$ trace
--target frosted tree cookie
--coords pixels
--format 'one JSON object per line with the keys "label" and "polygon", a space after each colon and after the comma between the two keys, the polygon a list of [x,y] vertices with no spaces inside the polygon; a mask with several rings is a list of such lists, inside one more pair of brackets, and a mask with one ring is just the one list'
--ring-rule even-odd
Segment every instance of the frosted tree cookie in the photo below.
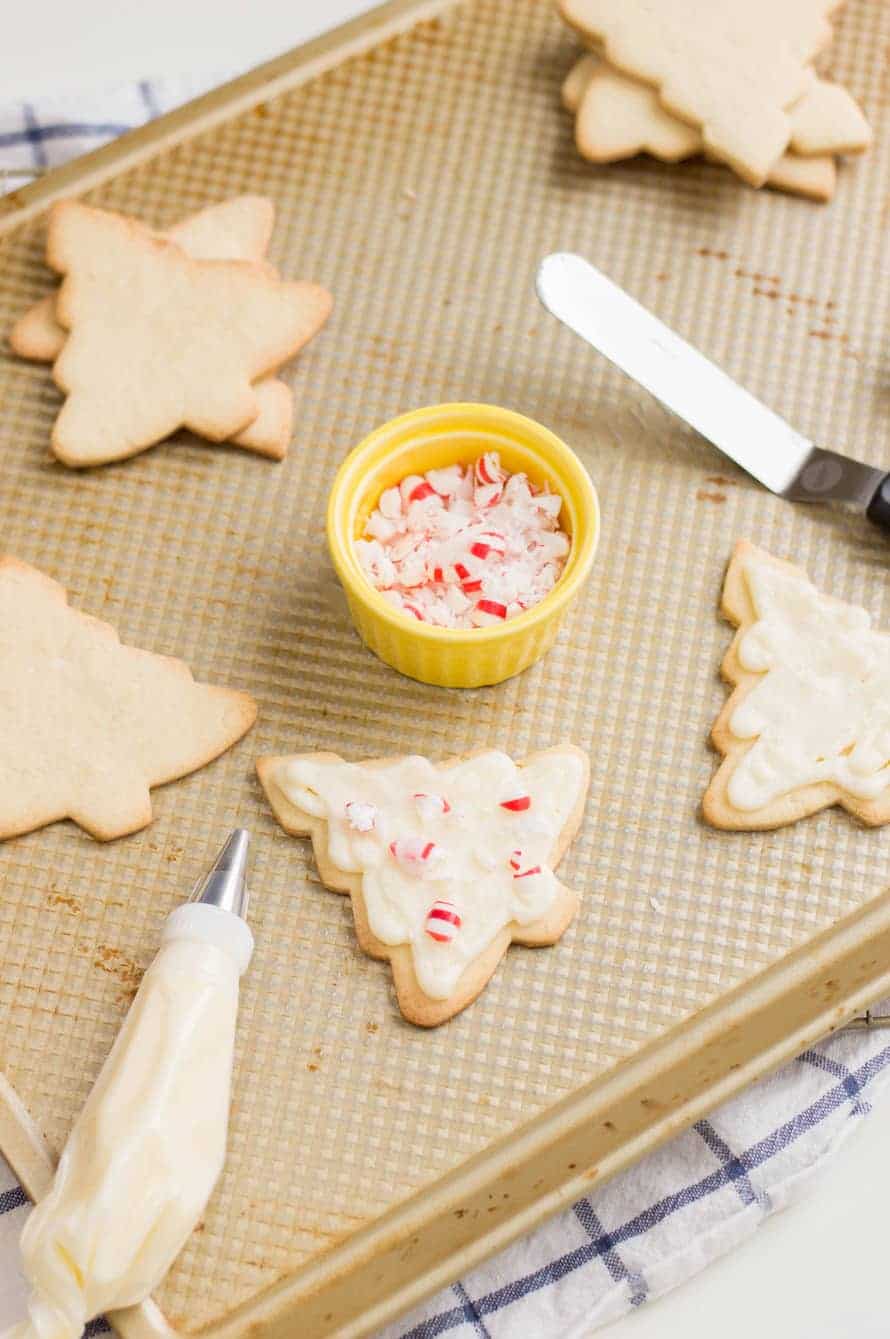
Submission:
{"label": "frosted tree cookie", "polygon": [[871,826],[890,821],[890,635],[873,628],[868,611],[819,592],[801,569],[743,541],[737,545],[726,576],[722,600],[722,612],[739,629],[722,665],[722,674],[735,688],[712,729],[712,741],[725,758],[704,796],[704,817],[716,827],[731,829],[775,828],[837,803]]}
{"label": "frosted tree cookie", "polygon": [[179,246],[126,217],[67,201],[55,205],[50,216],[47,251],[49,265],[65,276],[55,304],[58,322],[70,333],[54,366],[54,378],[67,397],[53,429],[53,451],[66,464],[82,466],[127,458],[184,427],[217,442],[241,433],[258,418],[260,408],[252,385],[298,351],[323,325],[331,309],[330,295],[316,284],[280,281],[266,266],[240,261],[195,260]]}
{"label": "frosted tree cookie", "polygon": [[407,1020],[423,1026],[438,1026],[471,1003],[485,987],[511,942],[529,946],[550,945],[559,939],[576,912],[579,897],[553,873],[580,826],[589,780],[587,756],[572,745],[562,745],[534,754],[519,766],[501,751],[484,751],[438,764],[417,756],[352,763],[327,753],[261,758],[256,767],[276,817],[289,834],[311,836],[321,878],[331,890],[350,894],[360,946],[371,956],[391,961],[399,1007]]}
{"label": "frosted tree cookie", "polygon": [[0,840],[70,817],[99,840],[108,840],[134,832],[152,822],[150,788],[177,779],[213,760],[243,736],[256,719],[256,704],[246,694],[196,683],[184,662],[123,645],[112,627],[68,606],[64,588],[34,568],[8,556],[0,560],[0,791]]}
{"label": "frosted tree cookie", "polygon": [[[261,262],[265,255],[274,222],[274,205],[265,197],[245,195],[212,205],[188,217],[159,235],[175,243],[195,259],[228,259]],[[260,411],[253,423],[232,439],[234,443],[274,459],[283,459],[287,451],[293,428],[293,394],[284,382],[268,376],[253,386]],[[67,332],[56,319],[56,293],[51,293],[28,309],[13,326],[9,336],[11,348],[21,357],[40,362],[54,362],[63,350]]]}

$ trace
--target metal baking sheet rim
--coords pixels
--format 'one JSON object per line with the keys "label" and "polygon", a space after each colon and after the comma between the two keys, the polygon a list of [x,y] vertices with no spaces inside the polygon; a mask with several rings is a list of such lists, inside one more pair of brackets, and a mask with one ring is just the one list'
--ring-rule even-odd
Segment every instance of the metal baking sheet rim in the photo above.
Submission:
{"label": "metal baking sheet rim", "polygon": [[[291,1339],[297,1315],[302,1339],[362,1339],[681,1131],[706,1113],[890,992],[890,888],[787,957],[646,1046],[641,1051],[334,1248],[316,1262],[268,1288],[201,1333],[209,1339],[238,1339],[250,1333],[268,1339]],[[300,84],[453,7],[457,0],[389,0],[373,10],[0,199],[0,239],[65,195],[85,192],[161,152]],[[53,1165],[42,1136],[10,1085],[0,1076],[0,1148],[32,1198],[40,1198],[50,1183]],[[170,1339],[174,1334],[156,1304],[150,1302],[109,1317],[122,1339]]]}
{"label": "metal baking sheet rim", "polygon": [[[271,1287],[202,1333],[210,1339],[237,1339],[250,1333],[268,1339],[292,1339],[294,1318],[299,1314],[301,1339],[361,1339],[505,1246],[688,1126],[717,1105],[839,1027],[890,990],[890,893],[889,889],[792,954],[645,1047],[639,1053],[356,1234],[309,1267]],[[40,1133],[8,1084],[0,1076],[0,1146],[31,1197],[39,1197],[49,1186],[52,1166]],[[151,1301],[110,1318],[123,1339],[169,1339],[173,1333]]]}

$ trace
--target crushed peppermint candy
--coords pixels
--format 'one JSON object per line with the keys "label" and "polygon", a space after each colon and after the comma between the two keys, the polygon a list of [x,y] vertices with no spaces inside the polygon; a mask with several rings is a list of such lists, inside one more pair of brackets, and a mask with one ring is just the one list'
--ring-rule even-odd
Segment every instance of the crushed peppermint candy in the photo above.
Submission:
{"label": "crushed peppermint candy", "polygon": [[364,833],[373,831],[376,826],[377,811],[376,806],[370,803],[361,801],[348,801],[345,806],[345,814],[350,827],[359,832]]}
{"label": "crushed peppermint candy", "polygon": [[447,799],[440,795],[421,793],[416,793],[413,797],[419,813],[426,822],[450,812],[451,807]]}
{"label": "crushed peppermint candy", "polygon": [[525,867],[525,860],[524,853],[518,849],[512,852],[509,861],[510,868],[513,872],[513,876],[514,880],[523,879],[538,875],[542,873],[542,868],[540,864]]}
{"label": "crushed peppermint candy", "polygon": [[445,856],[443,849],[434,842],[421,837],[408,837],[401,839],[396,839],[389,843],[389,851],[391,856],[405,871],[422,877],[426,876],[434,877],[440,873],[440,868]]}
{"label": "crushed peppermint candy", "polygon": [[408,477],[384,492],[367,523],[364,538],[356,541],[356,554],[366,578],[397,610],[416,620],[451,629],[496,626],[535,606],[552,590],[562,574],[572,541],[560,525],[561,495],[537,488],[524,473],[507,474],[496,452],[488,452],[469,466],[459,464]]}
{"label": "crushed peppermint candy", "polygon": [[438,942],[447,944],[453,941],[462,925],[462,919],[454,903],[446,900],[436,900],[427,914],[425,925],[426,933],[433,939]]}

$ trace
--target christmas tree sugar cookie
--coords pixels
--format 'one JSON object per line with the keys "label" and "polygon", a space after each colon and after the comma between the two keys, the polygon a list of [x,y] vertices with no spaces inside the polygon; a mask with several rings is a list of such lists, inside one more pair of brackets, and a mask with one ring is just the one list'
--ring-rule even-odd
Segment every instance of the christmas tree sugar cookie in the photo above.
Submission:
{"label": "christmas tree sugar cookie", "polygon": [[[653,88],[612,67],[589,51],[578,59],[562,85],[562,99],[567,110],[578,115],[577,135],[579,151],[594,162],[609,162],[644,151],[671,162],[705,151],[701,132],[671,114],[663,106]],[[792,130],[788,154],[811,160],[814,156],[863,153],[873,140],[871,128],[858,104],[846,89],[816,75],[809,90],[789,112]]]}
{"label": "christmas tree sugar cookie", "polygon": [[560,0],[561,13],[589,45],[597,47],[612,66],[655,88],[661,105],[680,120],[700,129],[705,150],[755,186],[764,185],[772,168],[789,147],[793,131],[789,111],[811,88],[815,76],[808,64],[831,40],[830,16],[839,6],[837,0],[746,0],[660,0]]}
{"label": "christmas tree sugar cookie", "polygon": [[[269,199],[257,196],[240,196],[209,206],[186,218],[159,235],[173,242],[194,259],[227,259],[260,262],[265,255],[274,222],[274,207]],[[259,410],[256,419],[232,439],[235,444],[274,459],[284,459],[291,438],[293,421],[293,395],[286,383],[267,376],[253,385]],[[12,349],[21,357],[40,362],[54,362],[63,350],[67,332],[56,318],[56,293],[51,293],[28,309],[13,326],[9,338]]]}
{"label": "christmas tree sugar cookie", "polygon": [[[264,259],[274,223],[274,207],[269,199],[258,196],[239,196],[204,208],[157,235],[175,243],[195,259],[229,259],[259,262]],[[10,345],[19,356],[40,361],[54,361],[62,351],[67,332],[56,320],[55,309],[56,295],[55,291],[32,305],[15,323],[10,332]]]}
{"label": "christmas tree sugar cookie", "polygon": [[69,333],[52,373],[67,397],[52,432],[53,451],[64,463],[80,467],[131,457],[184,426],[215,442],[240,434],[258,418],[260,408],[252,385],[298,351],[323,325],[331,309],[331,295],[313,283],[281,282],[267,266],[238,261],[195,260],[179,246],[156,235],[133,219],[67,201],[55,205],[50,216],[46,260],[65,278],[56,301],[57,320]]}
{"label": "christmas tree sugar cookie", "polygon": [[244,735],[256,717],[256,705],[246,694],[196,683],[184,662],[123,645],[112,627],[68,606],[64,588],[34,568],[9,557],[0,560],[0,840],[70,817],[93,836],[105,841],[134,832],[152,822],[150,788],[177,779],[211,761]]}
{"label": "christmas tree sugar cookie", "polygon": [[712,740],[725,758],[704,797],[705,818],[719,828],[760,829],[781,826],[838,803],[870,826],[890,822],[890,634],[874,629],[868,611],[820,592],[801,569],[743,541],[737,545],[726,576],[722,600],[723,613],[739,630],[722,664],[722,674],[735,688],[713,728]]}
{"label": "christmas tree sugar cookie", "polygon": [[569,924],[578,906],[578,895],[560,882],[553,872],[580,826],[589,779],[588,759],[577,747],[562,745],[533,754],[520,766],[502,752],[489,750],[437,764],[418,756],[353,763],[327,753],[262,758],[256,767],[276,817],[289,834],[311,836],[321,878],[332,891],[350,893],[359,943],[372,956],[391,961],[399,1007],[408,1021],[425,1026],[437,1026],[470,1004],[487,983],[511,942],[530,946],[553,945]]}
{"label": "christmas tree sugar cookie", "polygon": [[[705,152],[701,132],[668,112],[659,100],[657,90],[615,69],[590,52],[586,54],[572,67],[563,84],[562,97],[565,108],[576,116],[576,144],[582,156],[595,163],[613,162],[645,152],[663,161],[676,162]],[[825,202],[833,196],[838,177],[833,154],[862,153],[871,142],[871,130],[861,110],[846,89],[816,77],[811,88],[790,112],[793,131],[789,149],[770,169],[767,185]]]}

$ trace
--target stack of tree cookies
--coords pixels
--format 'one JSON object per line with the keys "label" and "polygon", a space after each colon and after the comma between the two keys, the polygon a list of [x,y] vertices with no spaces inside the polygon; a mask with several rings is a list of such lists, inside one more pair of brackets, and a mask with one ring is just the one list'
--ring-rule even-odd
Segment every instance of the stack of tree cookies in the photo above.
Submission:
{"label": "stack of tree cookies", "polygon": [[871,142],[871,130],[859,106],[846,89],[817,75],[812,64],[830,45],[834,32],[830,19],[843,0],[636,0],[557,0],[563,17],[581,36],[587,49],[563,84],[563,103],[576,117],[576,143],[581,154],[592,162],[609,163],[645,152],[670,163],[701,154],[730,166],[742,179],[756,187],[768,185],[825,202],[833,197],[837,179],[836,156],[863,152]]}
{"label": "stack of tree cookies", "polygon": [[64,278],[61,287],[23,314],[10,333],[11,346],[22,357],[52,363],[54,380],[67,397],[53,427],[52,450],[68,466],[94,465],[135,455],[183,426],[212,441],[228,441],[279,460],[285,456],[292,432],[293,392],[273,374],[320,330],[332,309],[331,294],[314,283],[282,281],[265,257],[274,221],[273,203],[263,197],[243,196],[208,207],[160,234],[135,219],[64,200],[50,212],[46,256],[48,265]]}

